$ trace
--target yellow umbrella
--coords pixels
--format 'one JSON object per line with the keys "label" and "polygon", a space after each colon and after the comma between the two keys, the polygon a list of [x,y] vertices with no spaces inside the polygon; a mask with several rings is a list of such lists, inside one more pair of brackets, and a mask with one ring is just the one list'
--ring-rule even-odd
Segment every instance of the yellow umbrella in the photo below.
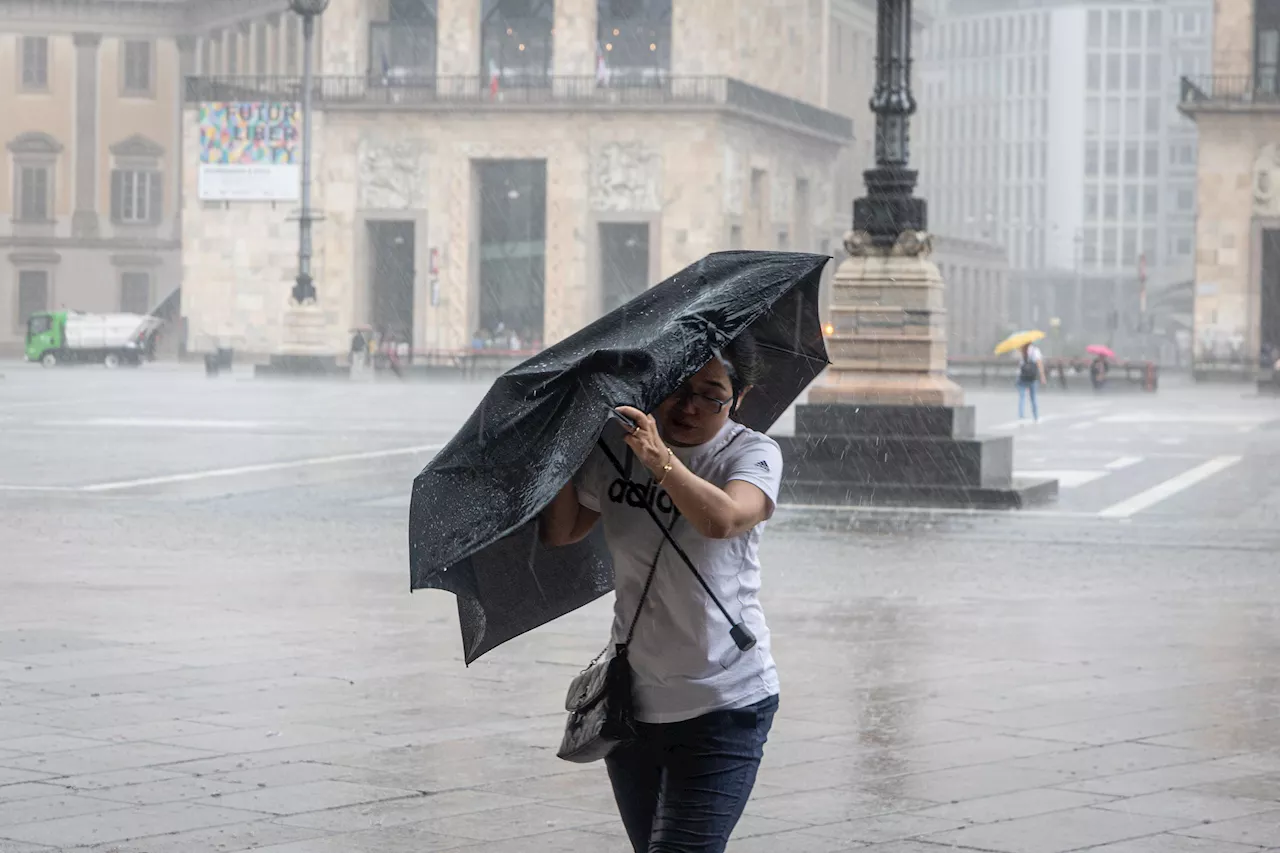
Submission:
{"label": "yellow umbrella", "polygon": [[994,351],[997,355],[1008,353],[1019,349],[1024,345],[1038,341],[1045,337],[1045,333],[1039,330],[1027,330],[1013,334],[997,345]]}

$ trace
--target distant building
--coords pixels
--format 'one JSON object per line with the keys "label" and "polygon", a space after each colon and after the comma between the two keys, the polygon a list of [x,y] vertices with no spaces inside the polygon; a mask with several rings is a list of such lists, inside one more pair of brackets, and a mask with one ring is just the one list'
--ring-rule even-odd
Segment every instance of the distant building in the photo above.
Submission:
{"label": "distant building", "polygon": [[1137,332],[1143,321],[1143,293],[1156,294],[1190,278],[1196,147],[1194,127],[1176,111],[1178,75],[1207,61],[1211,0],[1156,0],[1152,2],[953,0],[934,4],[935,18],[920,38],[916,83],[920,105],[912,155],[921,172],[922,194],[929,200],[931,228],[939,233],[1003,245],[1008,252],[1012,319],[1019,324],[1043,326],[1058,318],[1064,335],[1082,344],[1093,338]]}
{"label": "distant building", "polygon": [[[399,333],[420,353],[469,347],[475,339],[525,346],[554,342],[662,278],[712,251],[730,248],[828,249],[847,216],[849,200],[834,198],[834,181],[853,139],[853,121],[825,105],[833,44],[826,3],[792,0],[746,8],[730,0],[525,0],[334,0],[318,24],[319,53],[313,138],[315,204],[325,219],[316,226],[314,269],[321,313],[316,333],[331,352],[345,351],[349,328],[364,323]],[[289,128],[253,147],[263,175],[288,174],[292,106],[298,90],[297,68],[271,60],[244,67],[245,50],[261,57],[257,41],[238,42],[236,68],[226,41],[201,42],[184,114],[183,306],[194,351],[226,345],[261,360],[288,350],[289,295],[296,269],[296,201],[270,183],[237,177],[225,143],[251,127]],[[230,112],[220,104],[250,102],[275,104],[275,116]]]}
{"label": "distant building", "polygon": [[949,356],[990,356],[995,345],[1011,331],[1009,313],[1009,269],[1004,249],[993,244],[934,235],[932,259],[937,265],[946,285],[946,325]]}
{"label": "distant building", "polygon": [[34,311],[59,308],[99,311],[148,312],[174,293],[180,281],[181,76],[193,69],[195,34],[215,30],[247,43],[251,33],[265,32],[254,20],[271,10],[279,27],[284,0],[249,5],[228,0],[17,0],[0,4],[0,138],[7,156],[0,178],[0,354],[15,355],[21,350],[27,316]]}
{"label": "distant building", "polygon": [[1280,262],[1280,0],[1219,0],[1214,29],[1212,64],[1183,78],[1182,111],[1196,122],[1199,133],[1194,288],[1194,358],[1197,376],[1252,376],[1265,361],[1280,358]]}

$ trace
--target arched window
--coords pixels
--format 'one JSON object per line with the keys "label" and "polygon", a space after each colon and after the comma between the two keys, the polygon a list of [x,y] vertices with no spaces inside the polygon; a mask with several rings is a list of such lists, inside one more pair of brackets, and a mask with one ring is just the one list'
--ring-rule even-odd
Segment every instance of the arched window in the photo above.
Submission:
{"label": "arched window", "polygon": [[548,86],[552,72],[554,13],[554,0],[483,0],[481,74],[491,88],[509,87]]}
{"label": "arched window", "polygon": [[597,81],[602,85],[621,86],[655,84],[666,79],[671,67],[671,34],[672,0],[598,0],[598,36]]}

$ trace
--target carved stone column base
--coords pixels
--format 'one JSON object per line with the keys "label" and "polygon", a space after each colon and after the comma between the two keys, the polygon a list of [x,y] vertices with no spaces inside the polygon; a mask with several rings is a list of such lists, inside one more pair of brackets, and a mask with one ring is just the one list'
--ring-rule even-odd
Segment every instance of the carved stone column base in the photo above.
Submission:
{"label": "carved stone column base", "polygon": [[813,404],[843,403],[856,405],[937,406],[955,407],[964,404],[963,390],[945,375],[906,373],[849,372],[832,368],[809,390],[808,401]]}
{"label": "carved stone column base", "polygon": [[330,320],[328,314],[317,304],[300,305],[291,304],[284,312],[280,353],[271,356],[268,364],[255,366],[255,376],[328,375],[345,372],[338,364],[333,348],[329,342]]}

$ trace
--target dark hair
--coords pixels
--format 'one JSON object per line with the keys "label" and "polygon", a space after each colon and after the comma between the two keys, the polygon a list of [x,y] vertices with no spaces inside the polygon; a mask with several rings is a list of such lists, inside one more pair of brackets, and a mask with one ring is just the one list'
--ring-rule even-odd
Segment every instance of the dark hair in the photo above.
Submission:
{"label": "dark hair", "polygon": [[735,396],[745,388],[757,384],[761,377],[762,363],[758,345],[753,335],[748,331],[743,331],[726,345],[722,355],[730,369],[730,378]]}

